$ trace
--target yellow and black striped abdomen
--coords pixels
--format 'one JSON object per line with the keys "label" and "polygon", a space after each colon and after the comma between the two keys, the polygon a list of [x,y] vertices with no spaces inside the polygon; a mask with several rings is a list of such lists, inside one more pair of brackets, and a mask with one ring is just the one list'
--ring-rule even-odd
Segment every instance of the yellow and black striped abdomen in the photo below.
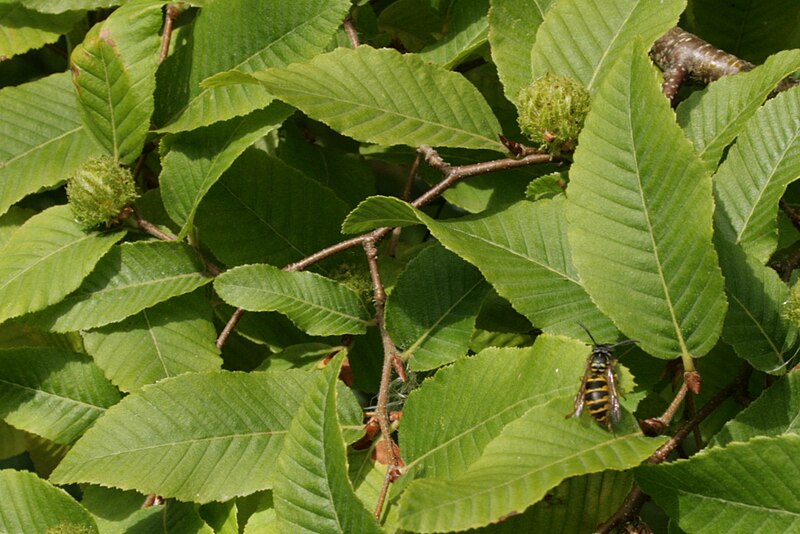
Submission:
{"label": "yellow and black striped abdomen", "polygon": [[587,379],[584,390],[584,403],[590,414],[599,424],[606,426],[610,426],[611,406],[611,395],[608,382],[604,372],[598,373],[593,372]]}

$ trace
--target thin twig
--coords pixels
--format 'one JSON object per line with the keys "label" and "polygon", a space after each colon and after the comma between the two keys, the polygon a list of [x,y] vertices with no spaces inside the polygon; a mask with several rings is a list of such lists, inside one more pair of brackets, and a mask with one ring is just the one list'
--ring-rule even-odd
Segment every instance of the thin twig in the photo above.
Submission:
{"label": "thin twig", "polygon": [[396,454],[393,445],[392,430],[387,407],[394,360],[397,350],[385,327],[384,315],[386,295],[380,276],[378,264],[378,253],[375,240],[369,239],[364,241],[363,246],[368,262],[373,289],[373,299],[376,315],[376,321],[381,337],[384,352],[384,356],[381,377],[374,416],[379,423],[383,440],[385,441],[388,458],[387,470],[374,513],[376,519],[380,520],[387,492],[391,481],[395,478],[400,466],[400,461]]}
{"label": "thin twig", "polygon": [[[691,432],[729,397],[745,386],[753,369],[746,365],[743,369],[731,383],[721,390],[710,400],[665,443],[660,447],[645,461],[649,464],[658,464],[663,462]],[[600,525],[595,532],[599,534],[605,534],[609,532],[617,525],[629,520],[636,514],[646,498],[638,484],[634,486],[619,509],[605,522]]]}
{"label": "thin twig", "polygon": [[156,226],[145,219],[143,217],[140,211],[134,205],[133,211],[138,227],[144,231],[160,240],[167,241],[175,241],[176,237],[163,231]]}
{"label": "thin twig", "polygon": [[237,308],[234,312],[229,320],[218,337],[216,341],[216,347],[221,350],[230,335],[236,327],[243,314],[245,310],[241,308]]}
{"label": "thin twig", "polygon": [[800,213],[789,205],[783,198],[779,202],[779,206],[789,218],[796,230],[800,231]]}
{"label": "thin twig", "polygon": [[[506,158],[474,164],[459,166],[449,166],[435,150],[426,145],[421,145],[418,150],[428,164],[442,172],[444,176],[442,180],[410,204],[418,208],[432,201],[463,178],[479,174],[522,167],[535,164],[561,161],[548,154],[530,154],[518,159],[514,158]],[[301,271],[333,255],[363,244],[366,240],[371,240],[376,243],[385,237],[392,229],[387,227],[383,227],[338,243],[316,252],[302,259],[285,266],[282,270],[289,271]],[[226,325],[225,330],[233,330],[238,319],[231,317],[230,324]],[[216,344],[221,347],[219,337]]]}
{"label": "thin twig", "polygon": [[684,382],[668,407],[662,415],[658,419],[665,427],[669,425],[674,417],[678,409],[681,405],[688,391],[688,385]]}
{"label": "thin twig", "polygon": [[[401,198],[405,201],[409,201],[411,196],[412,189],[422,157],[422,155],[418,153],[409,171]],[[391,257],[395,257],[396,248],[403,228],[399,227],[393,230],[390,242],[388,248],[387,255]]]}
{"label": "thin twig", "polygon": [[357,31],[354,24],[354,21],[351,15],[348,15],[344,20],[343,26],[346,33],[353,47],[356,48],[360,45]]}
{"label": "thin twig", "polygon": [[159,57],[159,63],[163,62],[168,57],[171,40],[171,37],[173,32],[175,19],[179,16],[182,10],[177,4],[169,4],[166,8],[164,26],[161,47]]}

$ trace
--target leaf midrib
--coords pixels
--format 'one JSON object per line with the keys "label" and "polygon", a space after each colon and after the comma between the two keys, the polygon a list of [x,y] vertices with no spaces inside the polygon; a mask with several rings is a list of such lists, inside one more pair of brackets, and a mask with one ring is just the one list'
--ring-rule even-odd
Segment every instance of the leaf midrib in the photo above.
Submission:
{"label": "leaf midrib", "polygon": [[274,295],[280,297],[286,298],[294,302],[298,303],[330,313],[363,325],[367,322],[359,317],[344,313],[336,309],[327,307],[321,304],[288,294],[275,291],[270,291],[269,289],[244,285],[240,285],[229,282],[226,284],[228,288],[246,290],[246,292],[259,292],[270,296]]}
{"label": "leaf midrib", "polygon": [[482,278],[470,287],[455,301],[445,311],[435,322],[431,324],[429,328],[420,333],[417,339],[403,354],[412,354],[424,343],[446,318],[450,316],[455,308],[456,308],[476,290],[480,286],[486,282]]}
{"label": "leaf midrib", "polygon": [[[480,428],[484,427],[491,422],[500,418],[500,416],[511,411],[524,404],[530,403],[529,409],[547,404],[547,402],[540,403],[536,403],[536,400],[542,398],[546,401],[556,397],[566,396],[568,392],[572,392],[574,388],[571,386],[562,386],[562,387],[521,399],[514,403],[506,406],[504,410],[497,411],[491,416],[482,420],[477,424],[464,429],[462,432],[454,435],[449,439],[430,449],[412,461],[406,464],[405,471],[410,472],[413,467],[428,457],[447,447],[453,443],[459,441],[466,436]],[[570,393],[570,397],[574,396]]]}
{"label": "leaf midrib", "polygon": [[34,387],[0,378],[0,384],[5,384],[13,388],[19,389],[28,392],[33,393],[34,397],[41,396],[58,399],[66,404],[70,404],[96,411],[103,413],[108,409],[80,400],[67,397],[57,392],[41,389],[37,389]]}

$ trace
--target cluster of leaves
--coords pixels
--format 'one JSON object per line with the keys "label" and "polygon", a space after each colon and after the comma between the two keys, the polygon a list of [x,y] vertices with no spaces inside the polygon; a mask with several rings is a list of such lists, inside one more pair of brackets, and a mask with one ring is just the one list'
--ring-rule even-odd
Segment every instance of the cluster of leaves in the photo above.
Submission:
{"label": "cluster of leaves", "polygon": [[[666,0],[383,0],[206,0],[184,3],[165,59],[160,63],[164,0],[0,0],[0,134],[0,457],[0,530],[12,532],[297,532],[591,531],[618,508],[635,482],[655,500],[648,512],[688,532],[789,532],[798,526],[798,375],[789,373],[764,391],[765,379],[787,372],[797,340],[798,293],[767,264],[796,256],[799,234],[777,204],[796,205],[800,158],[800,89],[768,98],[778,82],[800,69],[797,26],[800,9],[794,2],[771,0],[754,13],[742,2]],[[453,166],[504,158],[498,133],[518,140],[516,98],[531,81],[547,73],[571,77],[587,87],[593,99],[571,166],[544,165],[479,175],[445,191],[443,201],[424,211],[402,200],[403,179],[419,145],[430,145]],[[384,227],[405,227],[397,245],[381,245],[380,270],[387,292],[385,326],[421,385],[406,398],[397,439],[406,468],[391,490],[379,523],[372,516],[386,468],[368,451],[348,447],[363,435],[363,410],[377,389],[383,354],[364,257],[359,249],[330,256],[303,271],[282,268],[354,234]],[[728,399],[700,427],[701,452],[666,464],[640,466],[666,439],[643,437],[634,418],[659,416],[674,395],[666,362],[679,357],[704,377],[698,407],[733,380],[742,365],[753,368],[749,408]],[[647,53],[653,42],[677,23],[761,66],[692,93],[672,112]],[[135,208],[168,239],[157,240],[132,219],[112,229],[87,230],[75,220],[62,185],[83,163],[100,156],[135,169],[141,194]],[[635,337],[639,347],[626,346],[618,370],[626,413],[610,434],[586,417],[566,421],[590,352],[582,324],[601,342]],[[214,342],[236,307],[247,311],[221,349]],[[346,19],[364,44],[354,48],[342,24]],[[346,358],[354,387],[338,380]],[[141,508],[148,493],[165,499],[164,504]],[[422,167],[423,180],[438,181],[439,171]]]}

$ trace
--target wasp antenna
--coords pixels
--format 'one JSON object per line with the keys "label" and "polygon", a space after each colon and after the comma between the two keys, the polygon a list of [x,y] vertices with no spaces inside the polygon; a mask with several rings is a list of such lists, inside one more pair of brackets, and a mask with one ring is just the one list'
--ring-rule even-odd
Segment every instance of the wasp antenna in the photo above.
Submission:
{"label": "wasp antenna", "polygon": [[588,329],[581,322],[577,322],[577,323],[587,334],[590,338],[593,344],[593,345],[597,346],[598,344]]}
{"label": "wasp antenna", "polygon": [[618,346],[633,343],[637,343],[640,341],[633,339],[626,339],[611,345],[610,348],[614,348]]}

